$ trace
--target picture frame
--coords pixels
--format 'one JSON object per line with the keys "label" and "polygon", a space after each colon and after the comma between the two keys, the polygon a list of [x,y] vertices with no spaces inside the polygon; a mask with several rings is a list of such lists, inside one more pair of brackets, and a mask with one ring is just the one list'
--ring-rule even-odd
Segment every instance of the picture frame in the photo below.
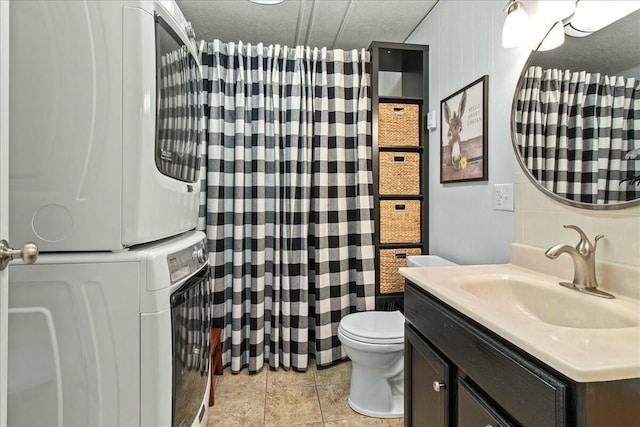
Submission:
{"label": "picture frame", "polygon": [[488,180],[488,93],[489,75],[484,75],[441,101],[440,160],[440,183],[447,183]]}

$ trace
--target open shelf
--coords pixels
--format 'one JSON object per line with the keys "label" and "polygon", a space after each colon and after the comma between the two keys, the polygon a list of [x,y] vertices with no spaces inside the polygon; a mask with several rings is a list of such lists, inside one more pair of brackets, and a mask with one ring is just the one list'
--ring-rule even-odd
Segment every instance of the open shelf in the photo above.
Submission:
{"label": "open shelf", "polygon": [[[429,136],[425,128],[425,115],[428,108],[428,46],[411,44],[379,42],[373,42],[370,47],[372,62],[372,143],[374,186],[374,221],[375,225],[374,242],[376,249],[376,306],[379,310],[403,305],[404,292],[381,294],[381,270],[386,272],[383,280],[389,280],[388,272],[395,268],[395,263],[402,264],[393,259],[389,260],[389,253],[382,257],[380,250],[412,249],[425,255],[429,253],[428,246],[428,171],[429,163],[427,146]],[[420,200],[420,243],[380,243],[381,217],[381,202],[391,200]],[[380,194],[380,177],[388,179],[390,170],[385,169],[381,176],[380,153],[419,153],[419,168],[407,169],[411,174],[408,180],[414,183],[419,180],[420,194]],[[410,104],[418,106],[417,123],[419,140],[415,142],[415,135],[410,127],[406,141],[413,141],[415,145],[391,145],[395,143],[403,143],[405,139],[387,140],[388,146],[379,146],[379,118],[382,110],[386,126],[389,122],[389,108],[379,109],[379,104]],[[394,276],[391,280],[383,282],[382,289],[396,289],[389,284],[397,285],[399,280],[404,279]],[[385,128],[384,136],[397,135],[397,131],[388,132],[389,128]],[[405,172],[396,172],[396,176],[402,177]],[[402,187],[387,191],[403,191]],[[401,123],[397,128],[404,129],[405,123]],[[418,240],[416,234],[409,240]],[[406,122],[407,118],[400,120],[396,123]],[[387,160],[384,167],[390,167]],[[418,187],[412,186],[413,193]],[[380,259],[384,258],[382,268]],[[419,176],[413,175],[414,169]],[[412,116],[411,126],[415,122]],[[415,106],[410,109],[415,111]]]}
{"label": "open shelf", "polygon": [[422,248],[424,244],[420,243],[386,243],[382,244],[379,244],[379,249],[394,249],[413,248]]}
{"label": "open shelf", "polygon": [[423,103],[423,97],[410,96],[379,96],[379,102],[382,103]]}
{"label": "open shelf", "polygon": [[421,146],[417,146],[413,145],[411,146],[379,146],[378,149],[381,152],[419,152],[423,151],[423,147]]}
{"label": "open shelf", "polygon": [[405,195],[391,194],[385,194],[383,195],[379,195],[379,199],[382,200],[421,200],[425,199],[423,194],[415,195],[409,195],[403,194]]}

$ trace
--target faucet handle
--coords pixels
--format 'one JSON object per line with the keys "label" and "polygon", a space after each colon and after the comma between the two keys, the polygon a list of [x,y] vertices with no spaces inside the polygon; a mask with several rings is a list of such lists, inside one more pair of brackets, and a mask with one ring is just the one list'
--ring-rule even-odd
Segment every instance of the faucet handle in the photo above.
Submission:
{"label": "faucet handle", "polygon": [[580,240],[576,246],[576,248],[580,253],[584,255],[588,255],[595,252],[598,240],[602,239],[605,235],[597,235],[594,240],[594,244],[592,244],[582,229],[575,225],[568,224],[562,226],[567,229],[572,229],[579,233],[580,237]]}

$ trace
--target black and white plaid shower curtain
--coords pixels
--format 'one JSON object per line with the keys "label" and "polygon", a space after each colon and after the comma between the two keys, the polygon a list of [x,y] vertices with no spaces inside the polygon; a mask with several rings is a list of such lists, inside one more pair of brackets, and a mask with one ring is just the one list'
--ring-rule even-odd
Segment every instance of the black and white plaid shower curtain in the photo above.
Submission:
{"label": "black and white plaid shower curtain", "polygon": [[370,130],[369,60],[367,52],[224,43],[214,40],[202,54],[207,123],[206,205],[200,210],[205,216],[214,284],[214,314],[218,325],[223,326],[223,362],[235,372],[247,366],[250,372],[261,370],[266,360],[272,368],[306,369],[309,355],[314,355],[317,365],[328,365],[344,357],[337,334],[339,320],[350,312],[374,309],[374,264]]}
{"label": "black and white plaid shower curtain", "polygon": [[515,127],[520,152],[526,166],[543,186],[557,194],[574,201],[596,204],[632,200],[640,197],[640,186],[629,183],[632,178],[640,174],[640,161],[628,157],[627,153],[640,148],[640,83],[637,79],[602,75],[583,71],[573,72],[569,70],[543,69],[538,66],[532,66],[526,71],[524,83],[517,97]]}

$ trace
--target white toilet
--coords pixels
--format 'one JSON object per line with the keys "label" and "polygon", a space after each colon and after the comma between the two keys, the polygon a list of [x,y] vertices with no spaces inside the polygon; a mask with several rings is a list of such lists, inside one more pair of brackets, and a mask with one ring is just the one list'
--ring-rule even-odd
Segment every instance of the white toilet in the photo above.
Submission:
{"label": "white toilet", "polygon": [[400,312],[371,311],[355,313],[345,316],[339,324],[338,337],[346,353],[352,362],[352,371],[348,403],[352,409],[364,415],[379,418],[394,418],[403,416],[404,368],[404,317]]}

